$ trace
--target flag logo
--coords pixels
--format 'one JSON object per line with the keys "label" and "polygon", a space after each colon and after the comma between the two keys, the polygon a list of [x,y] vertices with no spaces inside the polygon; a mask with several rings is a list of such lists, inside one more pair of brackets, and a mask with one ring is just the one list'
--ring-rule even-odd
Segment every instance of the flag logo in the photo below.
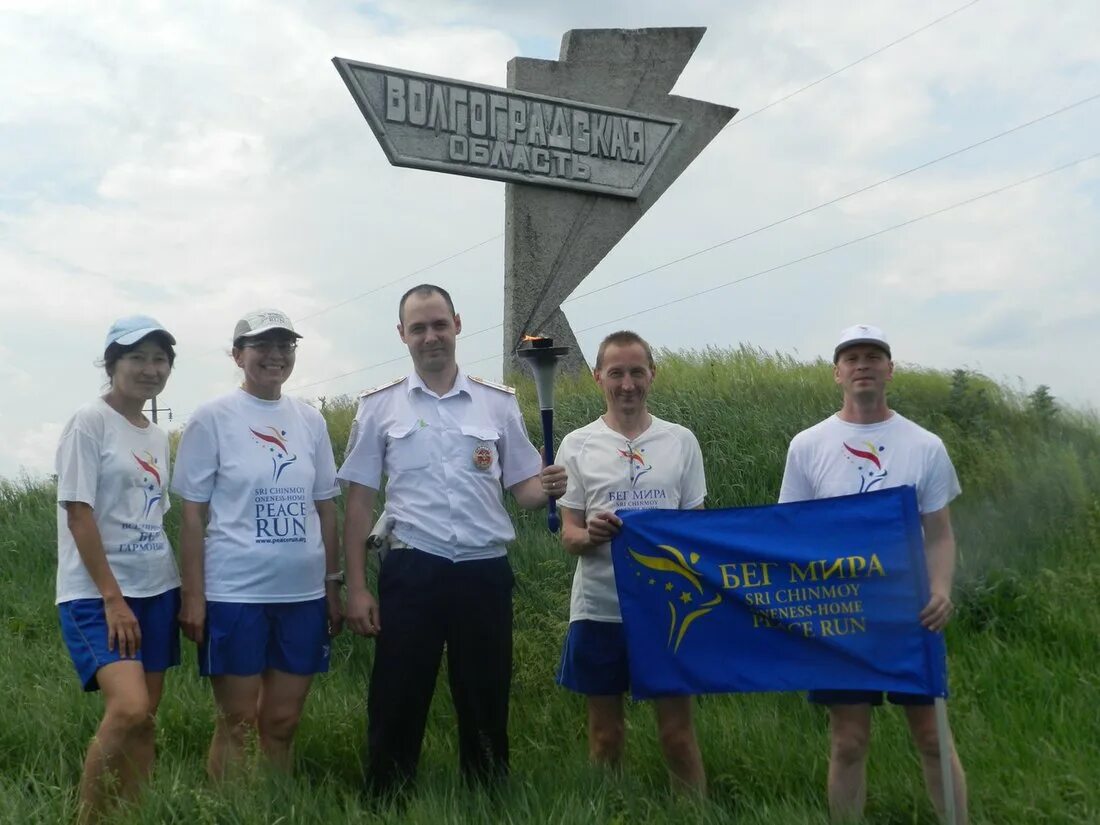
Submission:
{"label": "flag logo", "polygon": [[[678,652],[681,643],[690,626],[698,619],[711,612],[722,600],[721,594],[715,593],[708,599],[701,574],[691,566],[699,562],[699,554],[692,552],[686,560],[681,551],[675,547],[661,544],[657,546],[662,555],[648,555],[629,549],[630,555],[639,566],[651,572],[647,582],[650,587],[660,586],[665,592],[670,615],[667,646],[674,653]],[[638,576],[645,575],[641,568],[634,572]]]}

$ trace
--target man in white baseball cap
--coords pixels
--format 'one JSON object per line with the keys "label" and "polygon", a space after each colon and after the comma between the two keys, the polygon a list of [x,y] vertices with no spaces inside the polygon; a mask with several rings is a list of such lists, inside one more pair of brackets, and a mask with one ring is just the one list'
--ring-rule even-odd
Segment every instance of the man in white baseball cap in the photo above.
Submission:
{"label": "man in white baseball cap", "polygon": [[[948,505],[962,490],[942,440],[888,407],[886,392],[894,372],[890,345],[881,328],[860,324],[843,329],[833,351],[834,379],[844,392],[840,411],[794,437],[790,443],[779,500],[785,502],[834,497],[905,485],[915,486],[925,543],[931,597],[919,614],[919,620],[929,631],[942,632],[953,612],[951,593],[956,561],[956,549]],[[834,820],[861,819],[866,799],[866,766],[873,706],[883,704],[883,694],[877,691],[811,690],[809,700],[829,707],[831,743],[828,788],[830,810]],[[945,809],[938,734],[933,696],[888,692],[886,699],[904,708],[911,735],[919,753],[928,790],[936,810],[943,816]],[[952,740],[949,745],[957,822],[966,823],[966,787],[964,773]]]}
{"label": "man in white baseball cap", "polygon": [[842,351],[851,347],[862,344],[871,345],[884,351],[888,359],[892,357],[889,344],[883,331],[875,326],[859,324],[847,328],[841,332],[839,340],[834,349],[833,363],[836,364]]}

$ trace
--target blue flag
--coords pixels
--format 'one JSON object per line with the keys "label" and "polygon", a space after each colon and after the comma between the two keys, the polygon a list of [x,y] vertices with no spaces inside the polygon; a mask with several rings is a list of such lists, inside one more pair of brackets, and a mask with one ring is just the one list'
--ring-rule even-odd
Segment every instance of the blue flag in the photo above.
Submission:
{"label": "blue flag", "polygon": [[900,487],[864,494],[768,506],[717,510],[619,510],[624,525],[611,547],[629,655],[632,691],[636,698],[700,693],[848,689],[897,691],[946,696],[945,651],[942,635],[925,630],[917,618],[929,595],[920,520],[914,487]]}

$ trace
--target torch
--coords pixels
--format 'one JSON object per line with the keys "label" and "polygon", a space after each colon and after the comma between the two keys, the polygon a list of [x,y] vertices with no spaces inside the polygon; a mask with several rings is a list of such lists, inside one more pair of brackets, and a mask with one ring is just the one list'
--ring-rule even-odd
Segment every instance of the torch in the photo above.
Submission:
{"label": "torch", "polygon": [[[569,348],[565,346],[554,347],[552,337],[535,337],[524,335],[523,344],[516,351],[516,355],[528,363],[533,373],[541,415],[545,459],[547,466],[554,463],[553,430],[553,393],[555,369],[560,359],[569,352]],[[549,532],[557,532],[560,524],[555,497],[548,497],[547,521]]]}

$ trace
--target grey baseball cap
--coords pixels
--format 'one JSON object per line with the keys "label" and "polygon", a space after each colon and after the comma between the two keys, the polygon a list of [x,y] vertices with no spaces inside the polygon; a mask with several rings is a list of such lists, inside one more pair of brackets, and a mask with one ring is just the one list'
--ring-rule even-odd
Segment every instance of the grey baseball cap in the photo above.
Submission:
{"label": "grey baseball cap", "polygon": [[272,330],[279,330],[284,331],[296,338],[304,337],[295,331],[292,322],[286,314],[276,309],[257,309],[244,315],[235,325],[232,341],[234,343],[241,338],[253,337]]}

